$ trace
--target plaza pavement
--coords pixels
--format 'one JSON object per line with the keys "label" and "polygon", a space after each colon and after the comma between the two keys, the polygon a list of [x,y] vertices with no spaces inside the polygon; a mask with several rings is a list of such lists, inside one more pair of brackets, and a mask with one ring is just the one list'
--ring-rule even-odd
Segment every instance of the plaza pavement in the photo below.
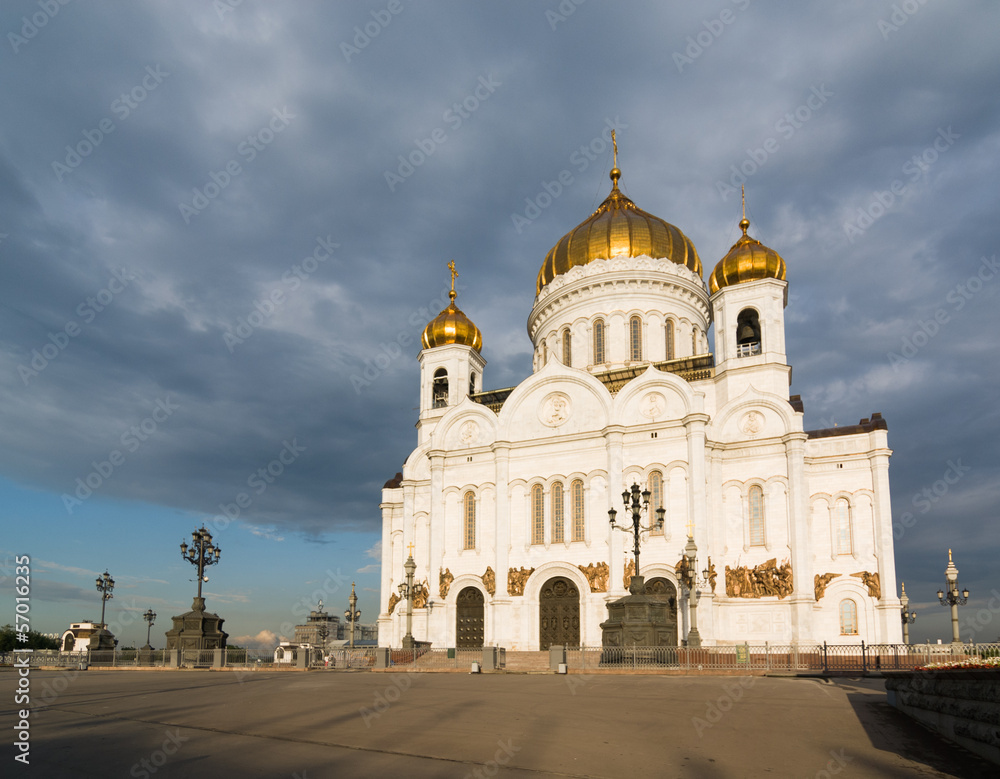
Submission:
{"label": "plaza pavement", "polygon": [[[3,777],[286,777],[290,779],[325,779],[329,777],[704,777],[994,777],[997,768],[946,742],[887,706],[881,680],[838,680],[724,676],[443,674],[345,672],[31,671],[32,700],[45,705],[31,714],[30,768],[14,762],[10,740],[4,744]],[[5,731],[12,734],[16,673],[0,671]]]}

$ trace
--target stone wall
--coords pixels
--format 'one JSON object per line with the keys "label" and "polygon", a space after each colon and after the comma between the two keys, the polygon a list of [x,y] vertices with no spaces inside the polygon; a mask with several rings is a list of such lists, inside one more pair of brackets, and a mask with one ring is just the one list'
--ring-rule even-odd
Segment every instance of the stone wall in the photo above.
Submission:
{"label": "stone wall", "polygon": [[889,704],[947,738],[1000,766],[1000,671],[941,670],[886,674],[887,699]]}

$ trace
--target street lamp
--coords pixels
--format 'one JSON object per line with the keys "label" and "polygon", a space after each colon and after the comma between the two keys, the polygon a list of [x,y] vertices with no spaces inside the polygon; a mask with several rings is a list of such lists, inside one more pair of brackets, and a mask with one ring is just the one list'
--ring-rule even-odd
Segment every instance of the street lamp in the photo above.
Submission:
{"label": "street lamp", "polygon": [[105,629],[105,608],[107,600],[113,599],[112,592],[115,586],[115,582],[106,569],[104,573],[96,578],[96,588],[102,595],[102,607],[100,627]]}
{"label": "street lamp", "polygon": [[352,591],[349,600],[349,609],[345,611],[344,616],[350,627],[350,647],[353,648],[355,641],[355,627],[361,616],[361,610],[357,609],[357,597],[355,593],[355,583],[352,581]]}
{"label": "street lamp", "polygon": [[902,594],[900,598],[901,610],[901,617],[903,633],[903,638],[904,644],[909,644],[909,625],[915,622],[916,618],[916,614],[908,610],[909,606],[909,599],[905,592],[905,583],[901,583]]}
{"label": "street lamp", "polygon": [[405,581],[397,587],[401,597],[407,601],[406,635],[403,640],[403,649],[414,649],[415,643],[412,634],[412,622],[414,590],[414,574],[416,569],[416,565],[412,556],[412,544],[410,544],[410,553],[404,567],[406,577]]}
{"label": "street lamp", "polygon": [[142,615],[144,620],[148,622],[147,631],[147,643],[144,649],[152,650],[150,642],[150,632],[152,624],[154,624],[157,614],[149,608],[147,611]]}
{"label": "street lamp", "polygon": [[221,554],[221,549],[212,545],[212,535],[203,525],[200,529],[192,532],[192,544],[190,548],[183,541],[180,545],[182,558],[195,565],[198,570],[198,583],[197,600],[202,600],[202,583],[209,580],[204,574],[205,568],[218,562]]}
{"label": "street lamp", "polygon": [[966,605],[970,593],[967,589],[963,589],[960,597],[957,583],[958,571],[952,560],[952,550],[949,548],[949,562],[945,572],[947,591],[938,590],[937,594],[942,606],[946,603],[950,606],[953,634],[953,649],[961,645],[958,621],[958,605]]}
{"label": "street lamp", "polygon": [[640,550],[640,535],[654,530],[658,531],[662,530],[664,522],[665,508],[661,507],[655,509],[657,519],[654,528],[641,528],[642,511],[648,512],[651,493],[648,488],[641,491],[639,485],[635,482],[630,490],[626,489],[622,494],[626,515],[631,513],[632,527],[617,525],[616,520],[617,513],[614,508],[608,509],[610,528],[633,533],[634,538],[634,545],[635,571],[633,581],[638,580],[637,585],[642,583],[640,576],[639,560]]}
{"label": "street lamp", "polygon": [[[681,584],[689,591],[690,627],[687,642],[688,647],[701,647],[700,635],[697,625],[697,604],[699,597],[698,586],[697,555],[697,548],[693,536],[689,534],[688,541],[683,552],[681,578]],[[703,573],[705,579],[708,579],[709,572],[707,568]]]}

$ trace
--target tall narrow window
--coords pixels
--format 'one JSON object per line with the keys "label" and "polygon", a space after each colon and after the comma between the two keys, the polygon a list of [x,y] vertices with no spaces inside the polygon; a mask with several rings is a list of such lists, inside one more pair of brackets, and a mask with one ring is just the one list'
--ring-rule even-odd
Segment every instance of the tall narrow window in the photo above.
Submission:
{"label": "tall narrow window", "polygon": [[477,390],[476,385],[477,375],[474,370],[470,375],[469,390],[469,394],[471,395],[475,394]]}
{"label": "tall narrow window", "polygon": [[765,538],[764,496],[762,488],[758,485],[753,485],[749,489],[749,542],[751,546],[765,546]]}
{"label": "tall narrow window", "polygon": [[475,497],[474,492],[470,491],[464,495],[463,510],[464,519],[463,542],[464,549],[475,549],[476,545],[476,520]]}
{"label": "tall narrow window", "polygon": [[555,482],[551,488],[551,539],[552,543],[562,543],[564,540],[564,503],[563,484],[560,482]]}
{"label": "tall narrow window", "polygon": [[537,484],[532,487],[531,496],[532,532],[531,544],[544,544],[544,491],[542,485]]}
{"label": "tall narrow window", "polygon": [[432,388],[432,408],[437,408],[446,407],[448,404],[449,388],[447,371],[443,368],[438,368],[434,374]]}
{"label": "tall narrow window", "polygon": [[651,532],[655,535],[659,535],[663,534],[663,527],[657,529],[656,524],[658,515],[656,510],[664,507],[663,484],[663,477],[660,471],[654,471],[650,473],[648,481],[648,488],[651,494],[648,514]]}
{"label": "tall narrow window", "polygon": [[850,508],[847,500],[842,498],[836,501],[835,510],[836,546],[838,555],[849,555],[853,553],[850,514]]}
{"label": "tall narrow window", "polygon": [[697,327],[693,327],[692,332],[692,356],[699,354],[699,346],[698,335],[699,335]]}
{"label": "tall narrow window", "polygon": [[562,338],[563,364],[569,367],[572,367],[572,340],[570,331],[568,328],[563,331]]}
{"label": "tall narrow window", "polygon": [[737,357],[746,357],[761,354],[762,344],[758,313],[752,309],[745,309],[738,314],[736,331],[737,339]]}
{"label": "tall narrow window", "polygon": [[666,356],[666,360],[671,360],[675,359],[675,329],[673,319],[667,319],[665,326]]}
{"label": "tall narrow window", "polygon": [[582,480],[577,479],[572,482],[571,487],[572,520],[573,528],[573,541],[585,541],[585,535],[584,494],[584,486]]}
{"label": "tall narrow window", "polygon": [[547,364],[548,358],[547,343],[543,340],[539,348],[542,368]]}
{"label": "tall narrow window", "polygon": [[637,316],[633,316],[629,322],[630,361],[638,361],[642,359],[642,348],[641,344],[642,328],[641,318]]}
{"label": "tall narrow window", "polygon": [[593,329],[593,361],[595,365],[600,365],[606,363],[605,344],[605,325],[603,320],[599,319],[594,322]]}
{"label": "tall narrow window", "polygon": [[846,599],[841,601],[839,605],[840,627],[840,631],[842,635],[858,635],[858,620],[856,603],[850,599]]}

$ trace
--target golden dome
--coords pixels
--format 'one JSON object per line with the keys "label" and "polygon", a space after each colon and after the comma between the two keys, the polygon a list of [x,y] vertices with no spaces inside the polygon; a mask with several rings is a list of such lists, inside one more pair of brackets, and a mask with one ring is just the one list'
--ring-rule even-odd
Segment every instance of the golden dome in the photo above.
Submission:
{"label": "golden dome", "polygon": [[744,215],[739,224],[744,233],[719,262],[711,275],[709,283],[710,293],[713,294],[723,287],[769,278],[786,280],[786,263],[776,252],[746,234],[750,224]]}
{"label": "golden dome", "polygon": [[538,274],[536,294],[556,277],[576,266],[582,266],[599,259],[610,259],[622,255],[633,257],[645,255],[657,259],[667,259],[677,264],[686,266],[700,277],[702,273],[702,266],[694,245],[678,228],[657,217],[642,210],[619,191],[618,186],[621,171],[615,166],[609,174],[613,184],[610,194],[590,217],[564,236],[548,253]]}
{"label": "golden dome", "polygon": [[454,287],[455,279],[458,275],[453,261],[448,264],[452,274],[452,288],[449,294],[450,302],[446,308],[425,327],[422,336],[422,344],[424,348],[431,348],[451,344],[457,344],[469,346],[480,353],[482,346],[482,335],[477,326],[455,305],[456,293]]}

